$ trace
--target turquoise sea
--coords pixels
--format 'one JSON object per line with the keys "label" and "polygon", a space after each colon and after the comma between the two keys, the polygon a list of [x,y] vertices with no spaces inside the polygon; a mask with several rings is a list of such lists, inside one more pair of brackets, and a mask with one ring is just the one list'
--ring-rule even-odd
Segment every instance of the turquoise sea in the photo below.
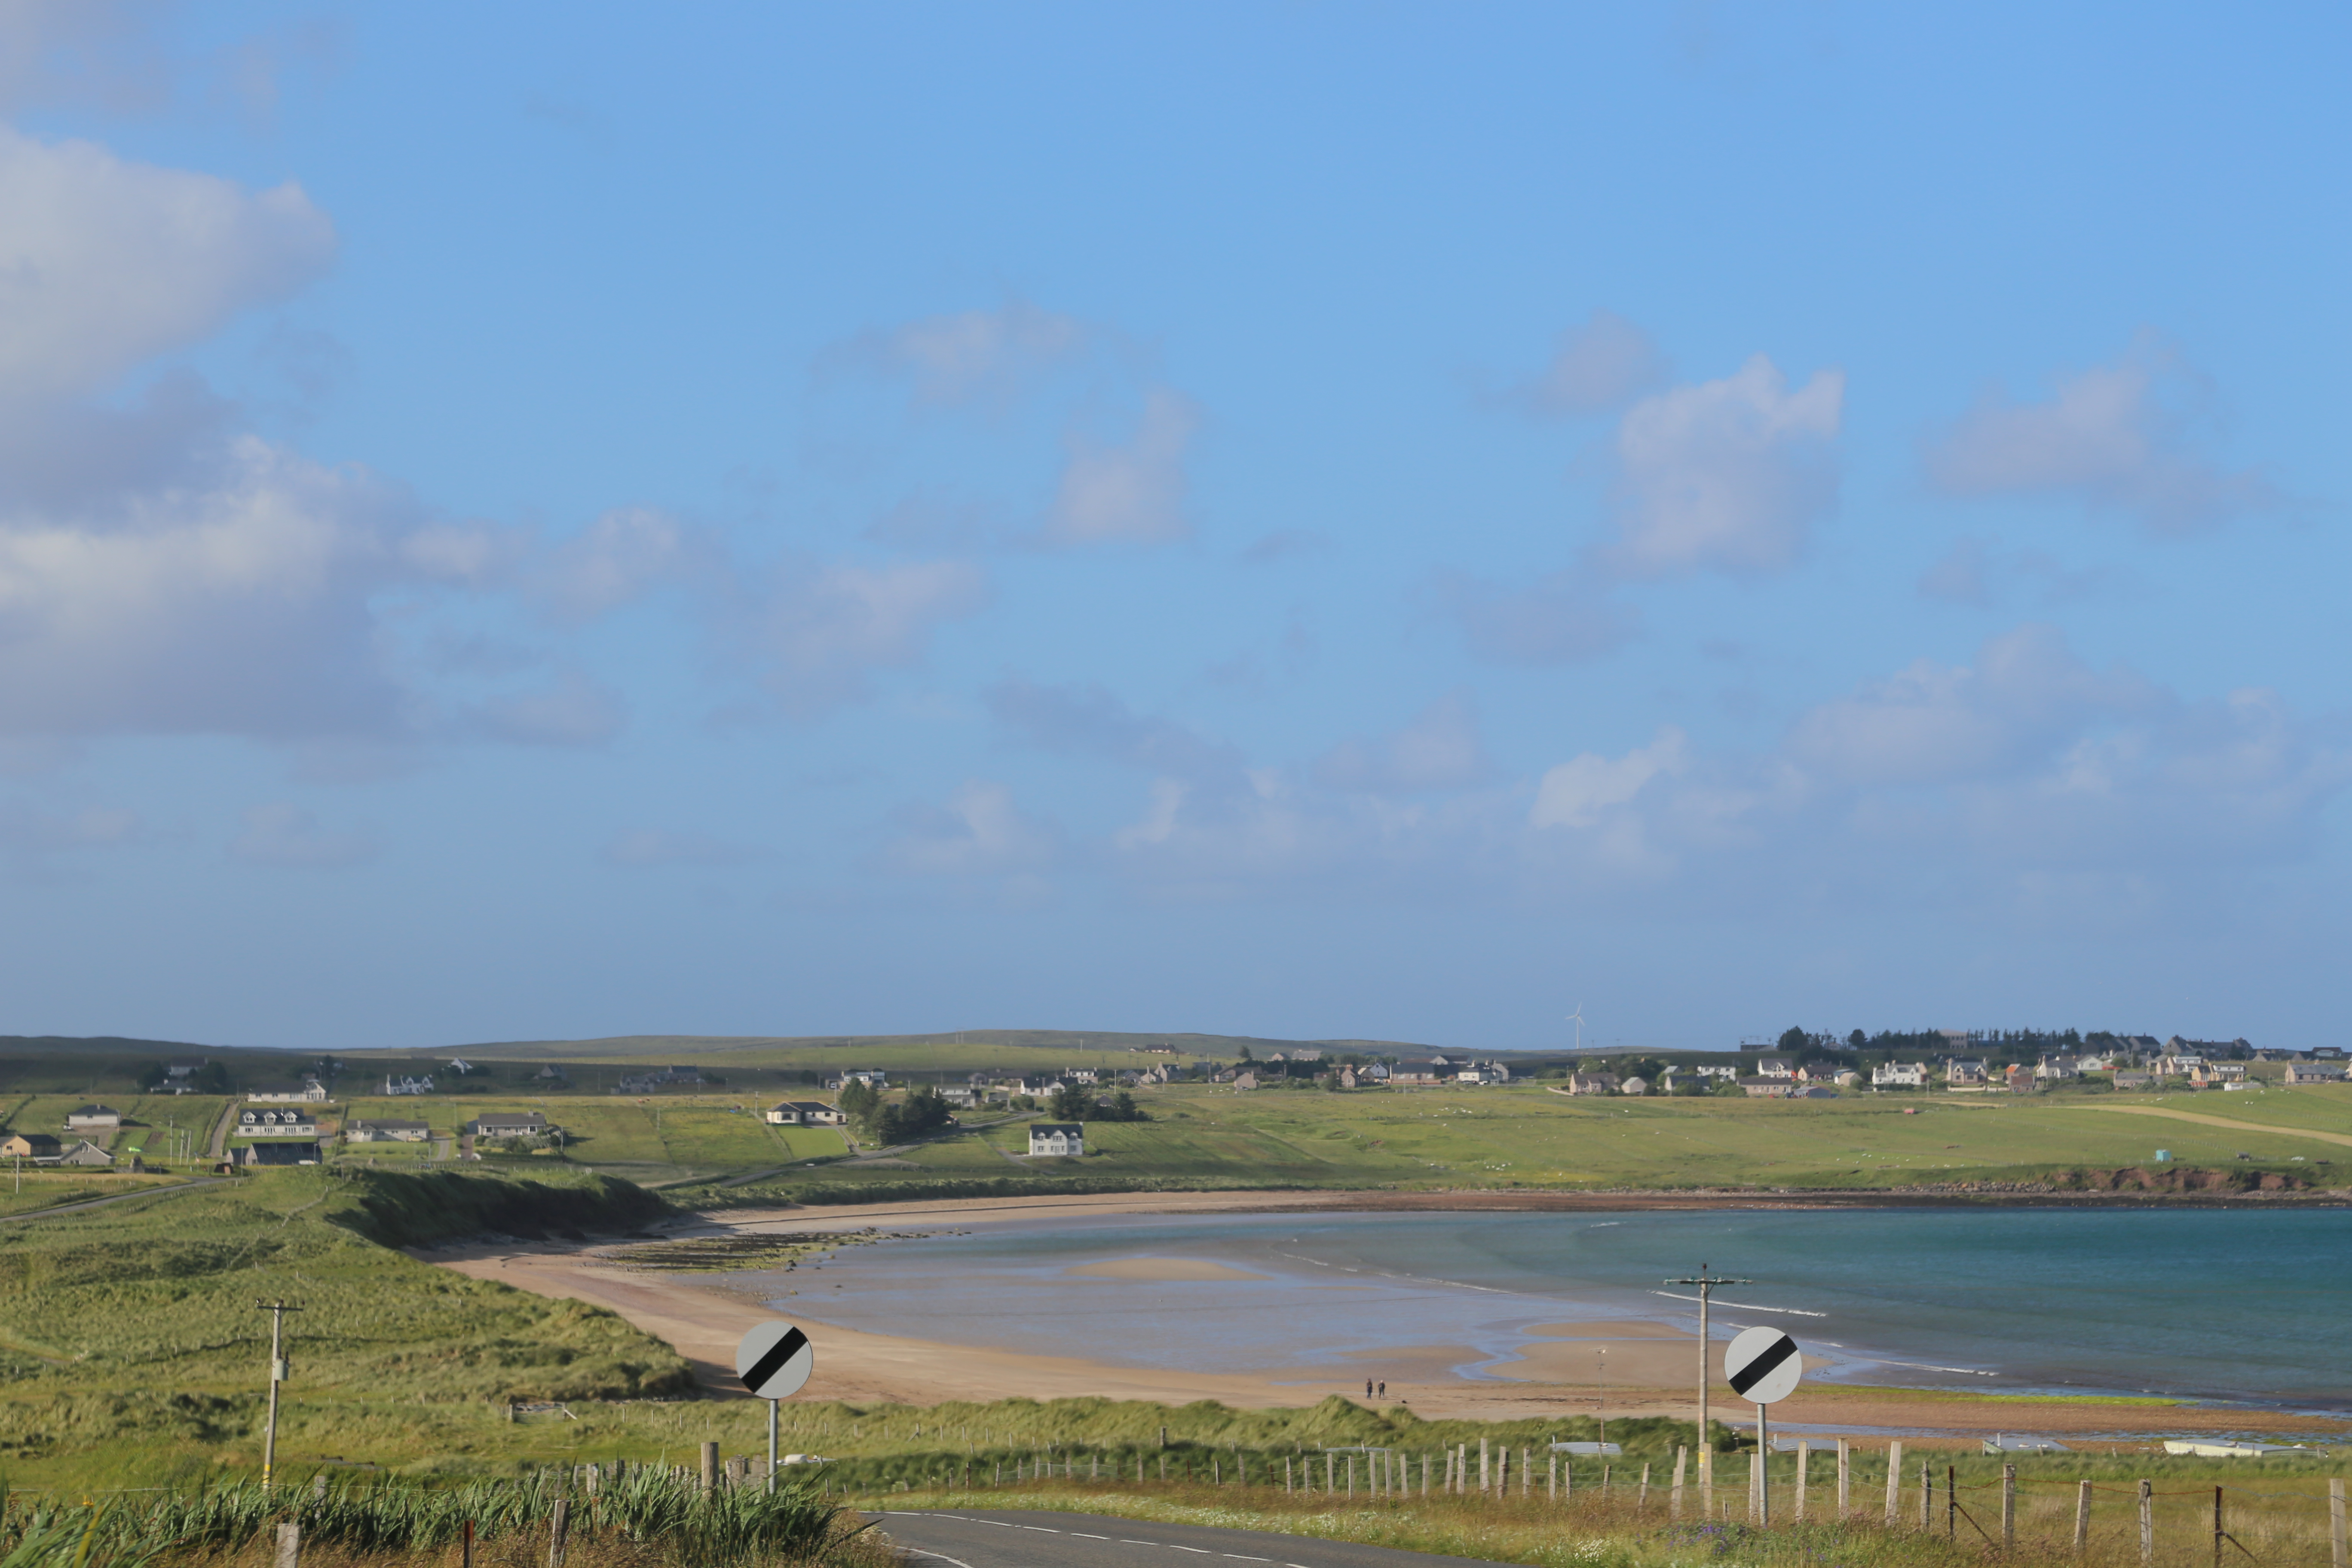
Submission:
{"label": "turquoise sea", "polygon": [[[1350,1351],[1445,1342],[1478,1351],[1455,1372],[1475,1378],[1528,1342],[1529,1327],[1573,1317],[1645,1318],[1696,1329],[1696,1305],[1664,1279],[1709,1268],[1756,1281],[1717,1293],[1716,1336],[1764,1321],[1787,1329],[1841,1381],[2011,1392],[2157,1394],[2352,1412],[2352,1210],[1907,1209],[1802,1211],[1720,1209],[1700,1212],[1183,1215],[1024,1221],[843,1249],[826,1265],[775,1279],[779,1311],[872,1331],[1144,1365],[1231,1371],[1341,1364]],[[1139,1256],[1225,1262],[1265,1279],[1143,1282],[1069,1275],[1073,1266]]]}

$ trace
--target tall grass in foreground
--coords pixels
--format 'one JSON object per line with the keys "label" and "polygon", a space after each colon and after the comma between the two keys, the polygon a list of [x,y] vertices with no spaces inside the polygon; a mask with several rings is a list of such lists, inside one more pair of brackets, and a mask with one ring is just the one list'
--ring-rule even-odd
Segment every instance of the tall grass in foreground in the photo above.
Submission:
{"label": "tall grass in foreground", "polygon": [[[2021,1491],[2014,1545],[2000,1546],[1998,1491],[1962,1487],[1963,1517],[1948,1518],[1939,1488],[1929,1528],[1920,1528],[1916,1488],[1906,1491],[1897,1527],[1884,1525],[1883,1492],[1875,1492],[1846,1520],[1832,1519],[1833,1498],[1814,1489],[1807,1521],[1790,1520],[1790,1499],[1775,1491],[1775,1522],[1769,1530],[1747,1522],[1745,1493],[1738,1486],[1716,1488],[1717,1519],[1701,1519],[1696,1487],[1686,1492],[1684,1518],[1673,1519],[1666,1489],[1654,1486],[1644,1506],[1625,1485],[1606,1497],[1589,1488],[1572,1500],[1547,1500],[1539,1477],[1531,1496],[1386,1496],[1283,1490],[1282,1487],[1091,1485],[1057,1479],[982,1489],[893,1490],[860,1500],[888,1527],[887,1510],[1041,1510],[1309,1536],[1507,1563],[1614,1568],[1958,1568],[1962,1565],[2069,1563],[2070,1568],[2140,1568],[2137,1500],[2120,1487],[2096,1492],[2086,1550],[2078,1555],[2072,1545],[2074,1487]],[[2330,1562],[2325,1483],[2294,1489],[2249,1486],[2225,1489],[2226,1560],[2272,1568],[2320,1568]],[[2210,1489],[2161,1489],[2156,1500],[2153,1563],[2159,1568],[2203,1568],[2214,1560]]]}
{"label": "tall grass in foreground", "polygon": [[101,1506],[49,1500],[23,1510],[12,1503],[0,1528],[0,1568],[138,1568],[196,1559],[233,1563],[250,1547],[266,1546],[281,1522],[299,1525],[306,1563],[321,1551],[352,1563],[449,1554],[472,1527],[478,1565],[505,1558],[544,1564],[557,1501],[569,1498],[568,1559],[585,1568],[606,1563],[656,1568],[747,1568],[764,1563],[831,1564],[878,1560],[867,1547],[849,1545],[863,1524],[796,1478],[770,1491],[750,1485],[702,1492],[696,1479],[667,1468],[635,1468],[589,1489],[565,1472],[550,1471],[518,1481],[486,1481],[443,1488],[414,1488],[347,1480],[339,1484],[286,1483],[269,1490],[251,1481]]}

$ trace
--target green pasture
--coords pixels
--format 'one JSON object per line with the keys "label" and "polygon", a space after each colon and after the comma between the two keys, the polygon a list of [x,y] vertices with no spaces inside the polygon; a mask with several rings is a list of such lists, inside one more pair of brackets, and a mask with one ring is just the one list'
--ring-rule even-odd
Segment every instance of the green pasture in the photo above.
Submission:
{"label": "green pasture", "polygon": [[[1732,1186],[1888,1188],[1940,1183],[2029,1180],[2056,1169],[2153,1168],[2156,1150],[2169,1149],[2176,1166],[2286,1171],[2327,1184],[2339,1147],[2248,1121],[2244,1131],[2088,1110],[2084,1097],[1857,1097],[1824,1101],[1569,1098],[1529,1086],[1459,1090],[1241,1094],[1205,1087],[1173,1087],[1139,1097],[1155,1120],[1140,1123],[1091,1122],[1085,1160],[1018,1163],[1039,1176],[1071,1173],[1256,1185],[1449,1187],[1523,1185],[1580,1188]],[[993,1152],[1026,1149],[1025,1123],[956,1135],[905,1152],[908,1164],[941,1174],[1010,1174],[1016,1166]],[[2296,1096],[2298,1117],[2352,1134],[2352,1097]],[[2221,1097],[2202,1094],[2190,1102],[2201,1112]],[[840,1181],[847,1173],[831,1167],[811,1176]]]}

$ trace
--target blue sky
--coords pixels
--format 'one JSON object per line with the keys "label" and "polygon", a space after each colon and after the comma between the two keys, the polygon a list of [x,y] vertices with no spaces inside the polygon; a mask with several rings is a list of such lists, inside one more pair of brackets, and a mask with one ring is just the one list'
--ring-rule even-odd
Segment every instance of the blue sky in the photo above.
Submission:
{"label": "blue sky", "polygon": [[1702,1048],[1778,1029],[2048,1024],[2324,1043],[2347,930],[2345,650],[2347,16],[2338,7],[1667,5],[197,6],[15,0],[0,15],[0,844],[9,1030],[344,1047],[652,1031],[795,1034],[1022,1026],[1380,1037],[1507,1048],[1559,1044],[1580,1002],[1591,1040]]}

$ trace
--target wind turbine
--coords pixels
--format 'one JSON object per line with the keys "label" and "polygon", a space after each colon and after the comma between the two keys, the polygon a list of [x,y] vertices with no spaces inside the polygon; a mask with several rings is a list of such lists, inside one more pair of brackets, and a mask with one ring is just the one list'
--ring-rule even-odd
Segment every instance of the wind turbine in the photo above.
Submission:
{"label": "wind turbine", "polygon": [[1580,1000],[1576,1010],[1566,1021],[1573,1022],[1577,1026],[1576,1049],[1580,1055],[1581,1046],[1581,1031],[1584,1022],[1581,1016],[1581,1005]]}

